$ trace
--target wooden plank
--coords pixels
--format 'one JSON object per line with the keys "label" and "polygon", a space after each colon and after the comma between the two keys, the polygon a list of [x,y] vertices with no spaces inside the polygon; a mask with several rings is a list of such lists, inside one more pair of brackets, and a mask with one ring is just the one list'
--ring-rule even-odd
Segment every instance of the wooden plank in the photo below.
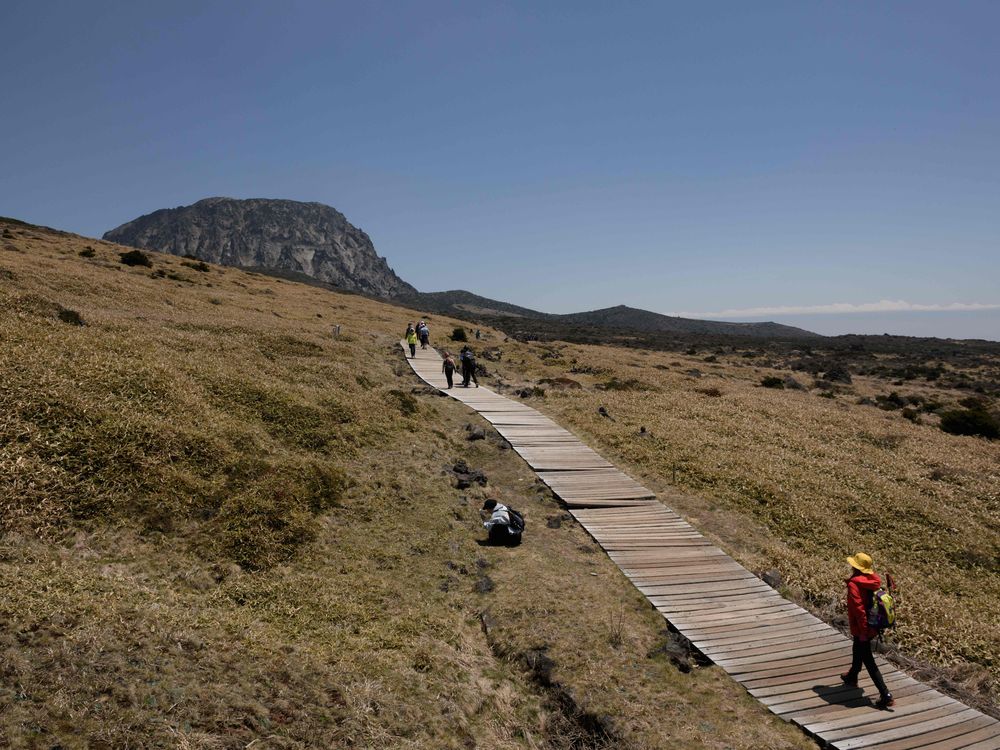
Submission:
{"label": "wooden plank", "polygon": [[646,597],[664,612],[668,612],[678,623],[697,620],[701,626],[718,627],[726,624],[751,623],[749,616],[774,611],[796,611],[796,605],[778,596],[762,596],[760,591],[736,589],[712,593],[705,592],[683,596],[673,593],[649,592]]}
{"label": "wooden plank", "polygon": [[766,630],[771,627],[782,627],[800,625],[808,625],[813,623],[808,614],[793,608],[783,610],[773,613],[761,613],[749,612],[747,617],[736,620],[731,620],[708,622],[699,622],[696,617],[693,621],[687,623],[684,632],[692,639],[698,639],[740,634],[751,632],[756,629]]}
{"label": "wooden plank", "polygon": [[[863,683],[859,681],[859,687],[834,686],[820,692],[815,684],[806,689],[800,688],[769,696],[753,696],[769,707],[771,711],[786,718],[795,718],[803,716],[807,713],[814,716],[824,715],[824,709],[870,704],[872,683],[868,681]],[[932,690],[929,686],[918,683],[900,673],[890,679],[885,680],[886,685],[895,696],[915,695]]]}
{"label": "wooden plank", "polygon": [[818,660],[812,659],[801,660],[795,663],[784,664],[779,667],[763,668],[759,672],[746,673],[733,677],[746,687],[764,687],[797,682],[808,679],[817,678],[832,681],[839,678],[839,674],[849,665],[849,660],[846,665],[843,657],[835,654],[835,656]]}
{"label": "wooden plank", "polygon": [[[945,727],[969,720],[968,714],[965,719],[953,720],[954,715],[970,710],[959,703],[959,708],[949,705],[932,708],[916,709],[909,714],[902,714],[894,708],[892,712],[880,711],[870,707],[866,709],[852,709],[858,724],[848,728],[837,730],[825,730],[821,736],[835,744],[861,739],[874,735],[882,735],[910,727],[917,723],[925,723],[935,721],[946,720]],[[927,732],[915,732],[902,735],[902,738],[919,737]]]}
{"label": "wooden plank", "polygon": [[748,657],[771,654],[783,645],[792,643],[801,648],[830,644],[841,644],[845,641],[844,637],[836,633],[820,631],[809,636],[804,636],[793,639],[785,639],[777,643],[762,644],[753,642],[720,646],[699,646],[699,649],[710,655],[715,662],[721,665],[722,660],[739,657]]}
{"label": "wooden plank", "polygon": [[798,664],[811,666],[822,660],[835,658],[850,663],[850,645],[843,642],[837,642],[798,647],[793,641],[782,648],[776,648],[771,655],[758,655],[742,658],[736,657],[716,660],[717,664],[735,677],[758,673],[763,669],[779,668],[787,664]]}
{"label": "wooden plank", "polygon": [[[970,720],[915,736],[887,742],[877,746],[878,750],[915,750],[919,748],[938,750],[960,750],[971,747],[977,742],[993,738],[1000,739],[1000,723],[991,717],[982,715]],[[993,747],[1000,747],[1000,742]]]}
{"label": "wooden plank", "polygon": [[711,628],[726,628],[736,625],[753,622],[789,621],[796,620],[802,616],[801,609],[791,603],[784,604],[764,604],[759,611],[727,613],[723,612],[707,614],[700,612],[692,616],[686,614],[677,616],[671,620],[678,629],[687,629],[696,634],[707,632]]}
{"label": "wooden plank", "polygon": [[748,643],[759,643],[763,645],[773,642],[786,640],[796,637],[807,637],[811,634],[818,633],[833,635],[840,635],[824,623],[818,622],[812,625],[797,623],[784,627],[753,628],[733,633],[729,633],[715,637],[708,636],[699,638],[698,642],[710,647],[718,647]]}
{"label": "wooden plank", "polygon": [[[761,699],[772,711],[786,719],[800,724],[804,721],[823,721],[847,709],[849,713],[857,713],[857,708],[872,708],[879,692],[869,680],[857,687],[835,693],[822,693],[811,691],[811,697],[788,700],[789,695],[800,695],[803,691]],[[937,692],[925,684],[908,681],[902,676],[898,676],[893,679],[886,679],[885,684],[894,695],[900,698],[907,697],[926,697]]]}
{"label": "wooden plank", "polygon": [[[897,699],[897,704],[892,711],[860,711],[849,708],[843,708],[823,716],[822,720],[816,721],[805,720],[796,722],[815,733],[822,734],[828,741],[855,736],[865,733],[867,729],[872,728],[878,731],[907,723],[897,721],[901,717],[905,719],[911,714],[933,709],[950,709],[945,713],[954,713],[952,709],[955,705],[964,708],[961,703],[930,690],[928,694],[917,695],[908,705],[901,705],[902,701]],[[891,726],[887,723],[890,719],[896,721]]]}
{"label": "wooden plank", "polygon": [[852,750],[876,745],[892,740],[924,734],[937,729],[959,723],[976,717],[980,713],[972,709],[966,709],[948,716],[925,721],[919,721],[919,715],[914,717],[914,721],[904,726],[879,732],[875,731],[858,737],[849,738],[838,741],[836,745],[840,750]]}
{"label": "wooden plank", "polygon": [[[831,673],[831,678],[824,684],[818,683],[816,678],[809,678],[798,681],[771,686],[757,687],[749,687],[748,692],[753,696],[761,700],[804,693],[815,694],[816,688],[823,688],[830,691],[846,689],[839,677],[843,669],[836,673]],[[919,684],[901,672],[885,676],[888,685],[890,681],[902,684]],[[859,679],[858,691],[862,691],[872,687],[872,683],[865,672]],[[777,703],[777,701],[770,701],[768,705]]]}

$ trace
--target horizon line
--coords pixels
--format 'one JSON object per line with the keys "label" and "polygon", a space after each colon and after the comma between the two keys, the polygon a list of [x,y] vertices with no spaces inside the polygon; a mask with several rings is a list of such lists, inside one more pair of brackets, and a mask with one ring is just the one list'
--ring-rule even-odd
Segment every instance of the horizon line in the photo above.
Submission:
{"label": "horizon line", "polygon": [[877,302],[863,303],[832,303],[817,305],[785,305],[748,308],[736,308],[717,311],[696,312],[688,311],[665,313],[671,316],[693,318],[757,317],[768,315],[831,315],[877,313],[930,312],[946,313],[951,312],[975,312],[1000,310],[1000,303],[913,303],[903,300],[881,300]]}

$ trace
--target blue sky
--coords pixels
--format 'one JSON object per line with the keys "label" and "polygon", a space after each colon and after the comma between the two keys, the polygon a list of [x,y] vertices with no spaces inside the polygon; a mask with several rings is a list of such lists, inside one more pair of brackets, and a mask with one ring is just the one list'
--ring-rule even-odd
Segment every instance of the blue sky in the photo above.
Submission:
{"label": "blue sky", "polygon": [[[1000,2],[812,3],[599,3],[65,2],[17,1],[0,4],[0,112],[0,213],[93,236],[141,214],[215,195],[315,200],[335,206],[366,231],[400,276],[425,291],[461,288],[544,311],[565,312],[627,304],[661,312],[789,321],[826,333],[860,331],[1000,338],[1000,131]],[[952,305],[952,311],[907,310]]]}

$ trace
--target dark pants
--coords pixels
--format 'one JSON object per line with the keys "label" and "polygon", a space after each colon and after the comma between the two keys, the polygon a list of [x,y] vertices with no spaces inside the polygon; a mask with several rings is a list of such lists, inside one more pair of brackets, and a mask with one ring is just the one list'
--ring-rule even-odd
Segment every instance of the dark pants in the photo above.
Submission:
{"label": "dark pants", "polygon": [[410,354],[411,352],[411,358],[415,357],[416,345],[414,344],[409,344]]}
{"label": "dark pants", "polygon": [[878,690],[881,697],[887,696],[889,693],[874,658],[871,641],[863,641],[854,636],[852,651],[852,665],[847,674],[847,678],[852,681],[856,680],[860,672],[862,665],[866,668],[870,677]]}
{"label": "dark pants", "polygon": [[444,371],[449,389],[453,387],[453,375],[454,371],[453,368],[447,368],[447,366]]}
{"label": "dark pants", "polygon": [[502,524],[495,524],[489,528],[489,533],[488,540],[491,545],[502,545],[506,544],[509,534],[506,526]]}
{"label": "dark pants", "polygon": [[462,365],[463,375],[463,386],[468,387],[470,381],[475,382],[478,388],[478,382],[475,371],[475,364],[463,361]]}
{"label": "dark pants", "polygon": [[498,546],[517,546],[521,540],[521,534],[512,534],[507,526],[503,524],[495,524],[489,528],[488,544]]}

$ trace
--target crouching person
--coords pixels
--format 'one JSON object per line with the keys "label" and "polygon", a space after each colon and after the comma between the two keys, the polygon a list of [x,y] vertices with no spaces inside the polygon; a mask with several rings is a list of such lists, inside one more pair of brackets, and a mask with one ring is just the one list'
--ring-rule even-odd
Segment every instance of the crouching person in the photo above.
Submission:
{"label": "crouching person", "polygon": [[524,525],[523,516],[517,511],[492,499],[487,499],[484,503],[482,510],[484,514],[489,513],[490,517],[484,521],[484,526],[489,531],[488,543],[492,545],[509,546],[515,546],[520,543]]}

